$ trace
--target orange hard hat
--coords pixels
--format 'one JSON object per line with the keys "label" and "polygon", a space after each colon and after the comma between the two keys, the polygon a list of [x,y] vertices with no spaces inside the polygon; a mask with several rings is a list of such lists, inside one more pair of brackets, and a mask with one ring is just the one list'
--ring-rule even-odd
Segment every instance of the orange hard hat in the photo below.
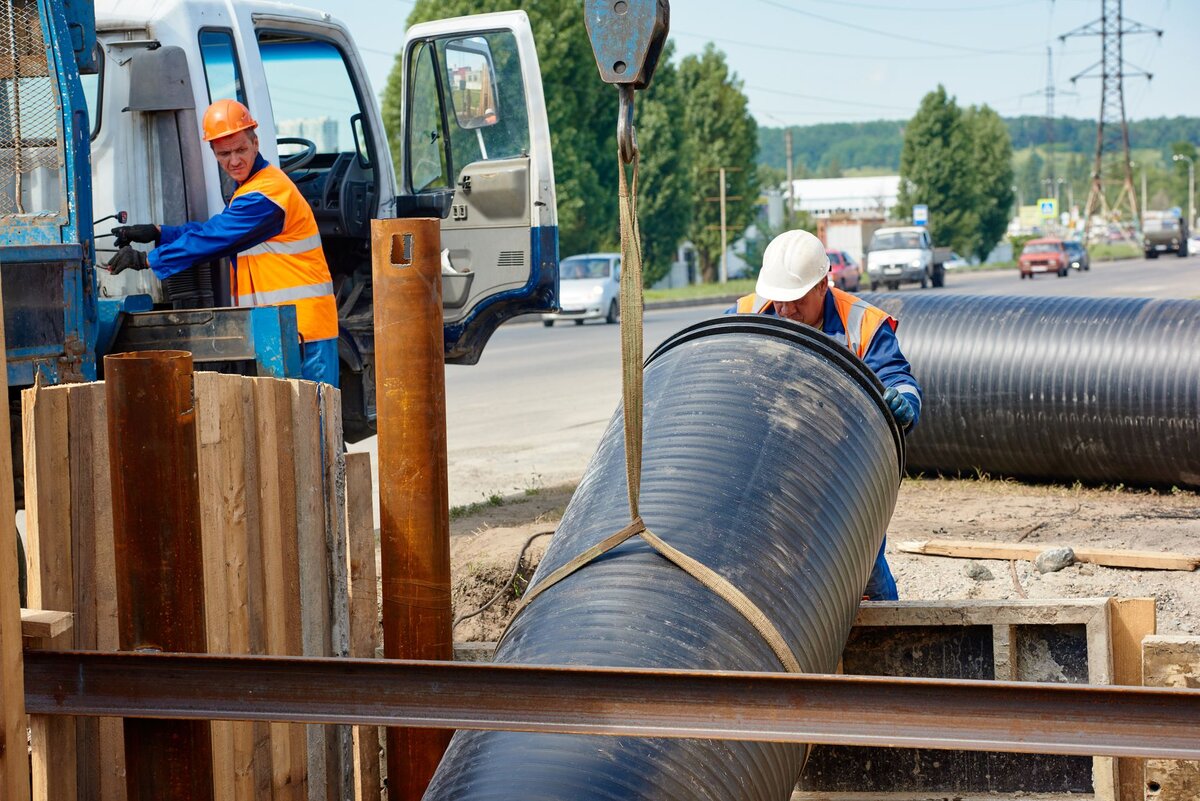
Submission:
{"label": "orange hard hat", "polygon": [[212,103],[205,112],[203,120],[204,140],[210,142],[236,133],[240,131],[253,129],[257,127],[257,123],[252,117],[247,107],[238,101],[230,99],[221,99]]}

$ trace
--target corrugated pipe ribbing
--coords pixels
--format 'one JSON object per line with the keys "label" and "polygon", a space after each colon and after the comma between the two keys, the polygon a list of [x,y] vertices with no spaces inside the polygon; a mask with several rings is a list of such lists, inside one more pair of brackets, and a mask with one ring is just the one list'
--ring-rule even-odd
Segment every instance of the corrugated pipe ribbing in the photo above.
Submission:
{"label": "corrugated pipe ribbing", "polygon": [[[835,668],[894,505],[903,464],[903,443],[872,373],[845,349],[818,333],[779,319],[740,315],[706,321],[676,334],[650,355],[645,370],[645,430],[640,512],[651,532],[710,567],[747,595],[772,621],[806,672],[832,672]],[[733,608],[635,537],[549,588],[516,618],[494,657],[500,663],[781,671],[781,663],[762,636]],[[804,748],[785,744],[459,731],[425,795],[426,800],[627,801],[631,799],[787,801],[802,767]],[[621,414],[618,408],[530,585],[628,524]]]}
{"label": "corrugated pipe ribbing", "polygon": [[921,422],[908,441],[909,472],[985,473],[1033,479],[1160,486],[1200,487],[1200,302],[1189,300],[944,295],[928,293],[867,294],[862,297],[900,319],[899,342],[925,392]]}

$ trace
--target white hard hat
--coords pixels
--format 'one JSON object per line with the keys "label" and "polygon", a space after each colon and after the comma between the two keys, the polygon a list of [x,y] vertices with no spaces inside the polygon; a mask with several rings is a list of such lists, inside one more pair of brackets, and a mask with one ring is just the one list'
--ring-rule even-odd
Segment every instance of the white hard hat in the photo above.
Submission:
{"label": "white hard hat", "polygon": [[779,235],[768,244],[763,256],[763,265],[757,280],[755,294],[762,299],[783,302],[798,300],[824,279],[830,268],[830,262],[824,246],[817,237],[803,230],[792,230]]}

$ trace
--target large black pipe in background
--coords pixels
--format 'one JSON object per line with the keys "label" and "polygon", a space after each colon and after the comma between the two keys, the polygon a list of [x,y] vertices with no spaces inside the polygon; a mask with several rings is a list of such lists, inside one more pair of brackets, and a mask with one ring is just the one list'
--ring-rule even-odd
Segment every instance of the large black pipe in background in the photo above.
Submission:
{"label": "large black pipe in background", "polygon": [[[807,672],[834,671],[894,505],[903,464],[903,441],[883,402],[878,381],[846,348],[813,331],[779,319],[739,315],[706,321],[676,334],[650,356],[645,371],[645,442],[640,510],[650,530],[728,579],[768,615]],[[636,538],[611,551],[546,591],[518,616],[494,657],[501,663],[782,671],[782,665],[767,643],[737,611]],[[425,800],[627,801],[631,799],[787,801],[802,768],[803,746],[780,744],[459,731],[425,795]],[[618,408],[531,583],[535,585],[552,571],[629,523],[621,416]]]}
{"label": "large black pipe in background", "polygon": [[921,423],[908,439],[909,472],[974,472],[1046,480],[1159,486],[1200,487],[1200,301],[1185,300],[988,296],[907,293],[867,294],[862,297],[899,318],[899,342],[925,392]]}

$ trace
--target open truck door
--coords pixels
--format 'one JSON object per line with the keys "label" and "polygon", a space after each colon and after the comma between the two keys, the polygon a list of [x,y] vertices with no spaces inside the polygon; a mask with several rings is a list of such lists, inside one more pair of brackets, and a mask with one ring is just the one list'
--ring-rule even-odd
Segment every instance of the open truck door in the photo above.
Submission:
{"label": "open truck door", "polygon": [[403,141],[400,146],[398,216],[441,216],[446,362],[473,365],[496,327],[516,315],[556,310],[558,291],[558,237],[552,155],[539,65],[529,20],[523,11],[465,17],[420,24],[408,30],[404,51]]}

